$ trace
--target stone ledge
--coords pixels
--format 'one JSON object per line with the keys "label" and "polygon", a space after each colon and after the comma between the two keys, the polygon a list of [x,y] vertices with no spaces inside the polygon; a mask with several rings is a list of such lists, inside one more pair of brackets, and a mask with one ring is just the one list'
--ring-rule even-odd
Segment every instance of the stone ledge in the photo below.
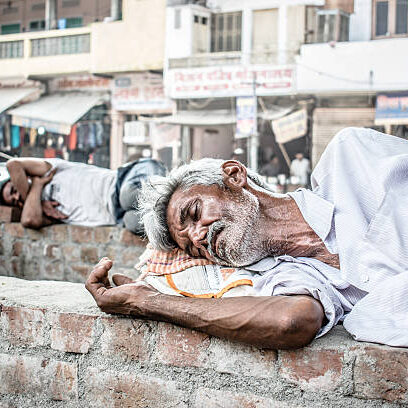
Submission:
{"label": "stone ledge", "polygon": [[135,406],[146,407],[210,407],[214,406],[237,407],[388,407],[408,404],[408,350],[355,342],[340,326],[302,350],[292,351],[263,350],[211,337],[204,334],[168,324],[108,315],[100,311],[82,284],[46,281],[27,281],[9,277],[0,277],[0,379],[0,407],[76,407],[80,406],[99,407]]}

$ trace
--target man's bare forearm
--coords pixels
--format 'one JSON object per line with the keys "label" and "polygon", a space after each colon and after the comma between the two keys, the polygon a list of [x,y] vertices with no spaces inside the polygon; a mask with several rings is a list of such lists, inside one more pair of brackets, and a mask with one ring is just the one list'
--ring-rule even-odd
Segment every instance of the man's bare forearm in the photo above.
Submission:
{"label": "man's bare forearm", "polygon": [[20,194],[24,202],[27,198],[30,186],[27,175],[22,165],[19,161],[15,160],[9,160],[6,165],[9,172],[11,181],[16,189]]}
{"label": "man's bare forearm", "polygon": [[312,341],[322,324],[324,314],[321,304],[312,298],[305,296],[279,297],[242,297],[218,299],[192,299],[160,294],[147,298],[144,307],[144,317],[154,320],[165,321],[207,333],[219,337],[267,348],[296,348],[304,346]]}
{"label": "man's bare forearm", "polygon": [[39,183],[34,180],[34,181],[25,201],[23,209],[21,218],[21,222],[25,227],[34,228],[40,228],[45,225],[46,218],[44,217],[41,202],[41,196],[43,185]]}

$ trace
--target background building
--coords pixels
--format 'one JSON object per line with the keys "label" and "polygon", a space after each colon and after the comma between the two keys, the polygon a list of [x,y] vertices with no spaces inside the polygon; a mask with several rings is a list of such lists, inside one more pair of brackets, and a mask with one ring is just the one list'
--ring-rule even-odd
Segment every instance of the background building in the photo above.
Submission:
{"label": "background building", "polygon": [[[0,3],[0,25],[3,34],[0,38],[0,104],[4,137],[0,141],[0,149],[15,154],[39,155],[60,154],[73,160],[84,161],[115,168],[127,159],[128,153],[123,142],[125,123],[132,113],[132,120],[141,112],[145,114],[155,114],[158,103],[166,113],[171,113],[171,103],[164,101],[162,78],[164,43],[165,0],[60,1],[21,0]],[[28,102],[28,92],[20,92],[23,87],[39,91]],[[154,84],[146,83],[145,78],[154,76]],[[16,94],[10,99],[11,89]],[[131,154],[137,152],[136,144]],[[144,87],[139,87],[141,80]],[[40,22],[35,26],[34,21]]]}

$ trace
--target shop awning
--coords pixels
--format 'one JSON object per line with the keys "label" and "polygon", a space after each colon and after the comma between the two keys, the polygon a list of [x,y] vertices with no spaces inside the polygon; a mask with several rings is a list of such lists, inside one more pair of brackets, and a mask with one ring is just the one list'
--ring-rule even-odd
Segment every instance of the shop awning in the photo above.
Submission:
{"label": "shop awning", "polygon": [[57,94],[43,97],[34,102],[25,104],[17,108],[7,111],[12,117],[12,124],[29,128],[35,128],[44,127],[46,131],[67,135],[70,133],[72,125],[74,124],[92,108],[104,102],[105,98],[104,94],[88,94],[78,93]]}
{"label": "shop awning", "polygon": [[393,93],[382,93],[377,95],[375,118],[375,125],[408,125],[408,93],[406,90],[405,92]]}
{"label": "shop awning", "polygon": [[11,107],[24,99],[29,96],[29,95],[39,91],[38,88],[14,88],[12,89],[0,89],[0,114]]}
{"label": "shop awning", "polygon": [[204,110],[200,111],[180,111],[172,115],[156,118],[155,117],[154,122],[159,123],[163,123],[179,125],[192,126],[213,126],[235,124],[236,121],[235,114],[228,110],[212,110],[210,111]]}

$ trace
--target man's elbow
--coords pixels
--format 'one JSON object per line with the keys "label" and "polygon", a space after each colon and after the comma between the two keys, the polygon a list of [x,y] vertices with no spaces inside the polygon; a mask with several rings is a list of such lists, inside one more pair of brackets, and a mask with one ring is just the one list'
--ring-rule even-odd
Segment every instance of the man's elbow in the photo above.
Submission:
{"label": "man's elbow", "polygon": [[323,308],[319,302],[313,298],[304,297],[298,299],[294,307],[289,310],[282,318],[280,328],[282,334],[282,338],[286,339],[285,344],[282,348],[294,349],[303,347],[309,344],[315,337],[322,325],[324,316]]}
{"label": "man's elbow", "polygon": [[37,219],[32,217],[26,216],[22,216],[21,220],[20,221],[23,227],[28,228],[35,229],[39,229],[42,227],[42,223]]}

